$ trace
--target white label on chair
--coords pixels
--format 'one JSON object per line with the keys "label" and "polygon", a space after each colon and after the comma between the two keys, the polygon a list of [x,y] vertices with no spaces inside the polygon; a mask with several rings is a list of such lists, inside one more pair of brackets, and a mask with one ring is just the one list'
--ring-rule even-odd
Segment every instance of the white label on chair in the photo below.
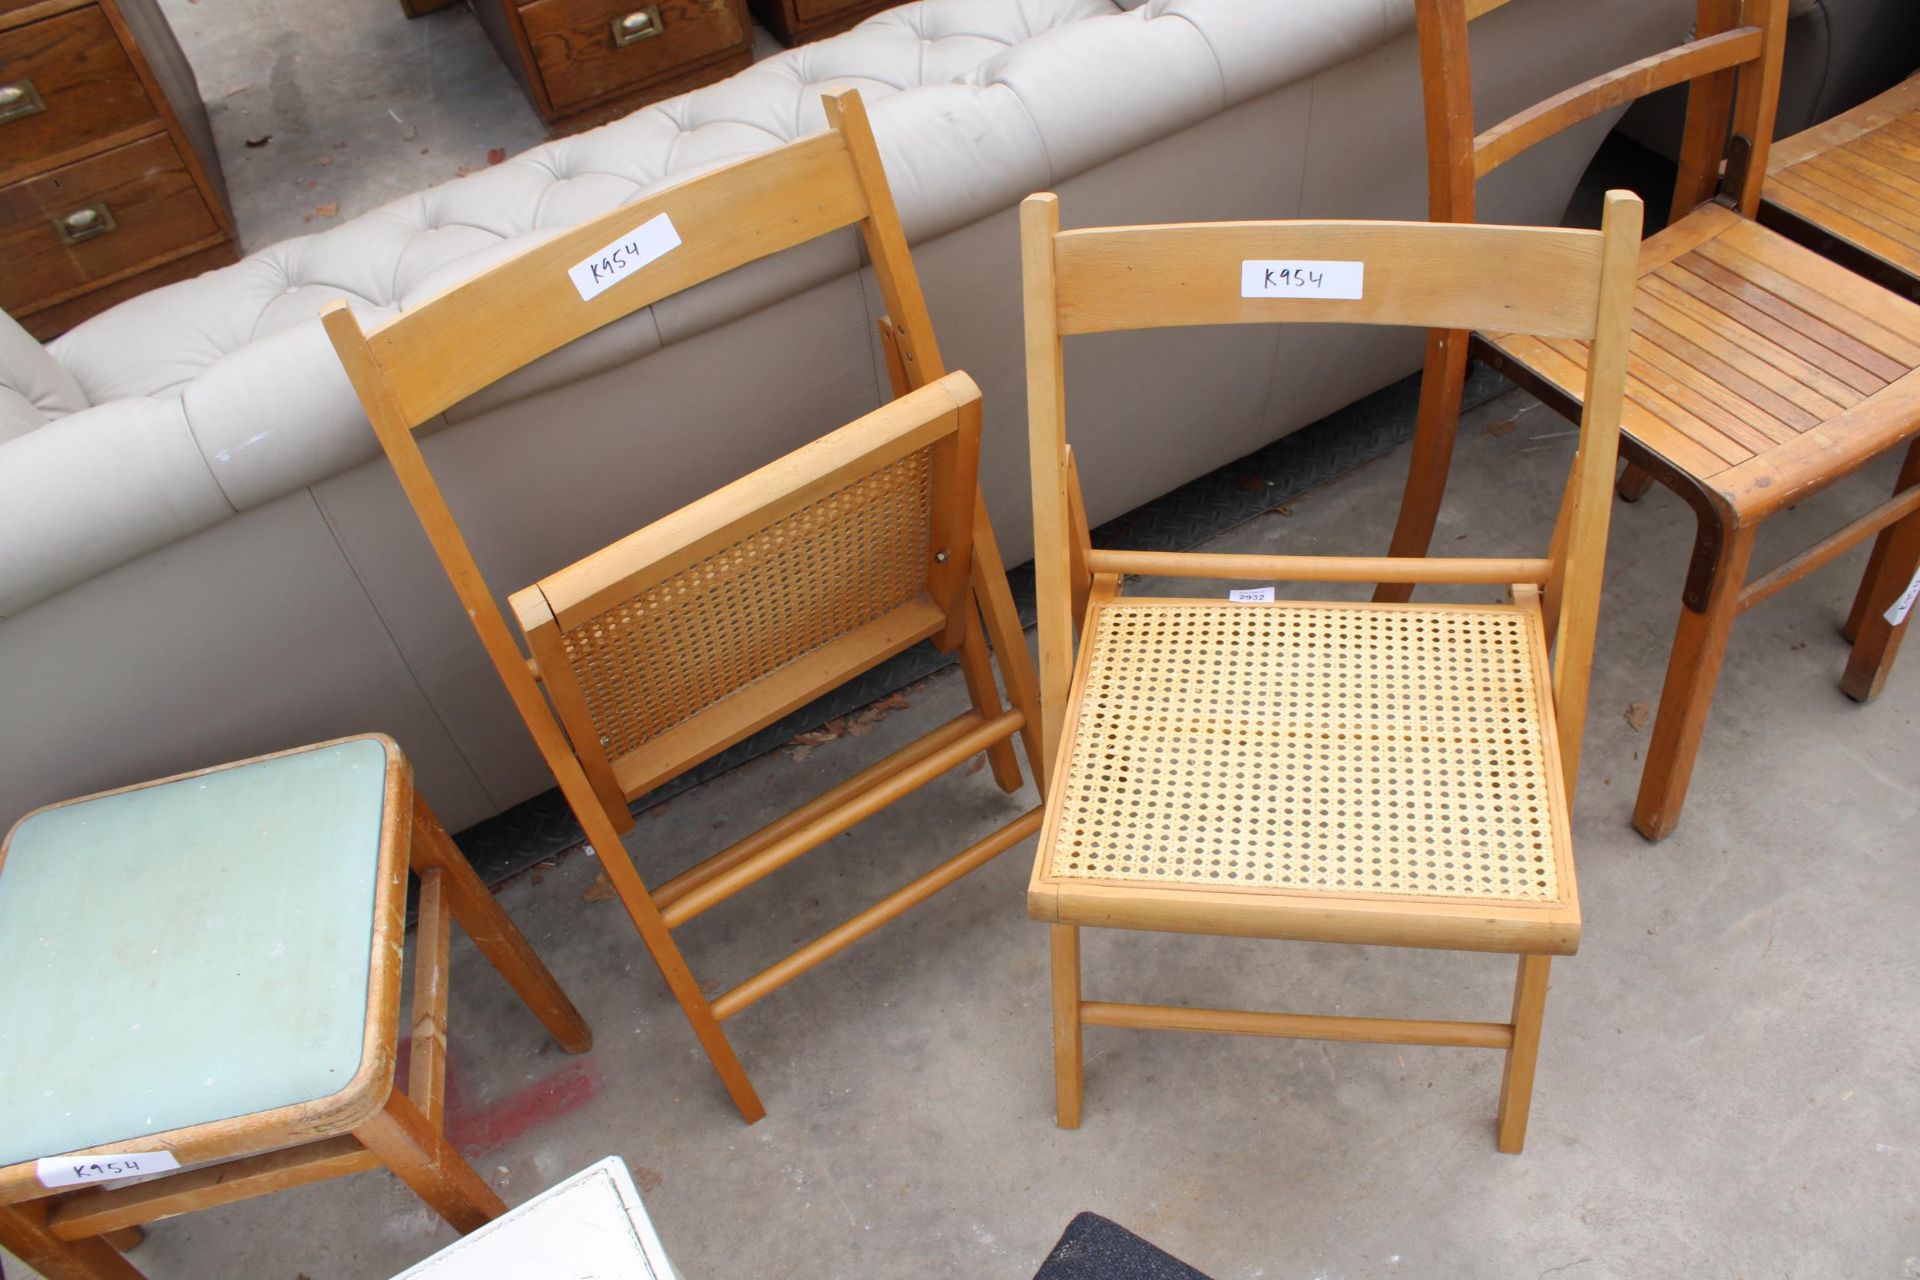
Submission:
{"label": "white label on chair", "polygon": [[1275,598],[1275,589],[1271,586],[1258,588],[1229,590],[1228,599],[1232,602],[1246,602],[1250,603],[1273,602]]}
{"label": "white label on chair", "polygon": [[1914,577],[1905,590],[1893,603],[1884,615],[1889,624],[1896,627],[1901,625],[1906,619],[1920,595],[1920,570],[1917,570]]}
{"label": "white label on chair", "polygon": [[681,239],[667,214],[661,213],[570,268],[568,273],[583,301],[590,300],[608,288],[681,245]]}
{"label": "white label on chair", "polygon": [[180,1163],[170,1151],[95,1154],[91,1156],[66,1156],[36,1160],[35,1177],[44,1187],[55,1188],[138,1177],[178,1169]]}
{"label": "white label on chair", "polygon": [[1330,300],[1360,300],[1363,296],[1364,262],[1358,261],[1285,260],[1242,260],[1241,297],[1248,298],[1297,297]]}

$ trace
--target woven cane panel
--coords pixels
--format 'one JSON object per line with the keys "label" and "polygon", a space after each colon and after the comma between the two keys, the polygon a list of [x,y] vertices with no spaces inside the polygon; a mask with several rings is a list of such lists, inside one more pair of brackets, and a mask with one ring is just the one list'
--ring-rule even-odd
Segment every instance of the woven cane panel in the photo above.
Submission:
{"label": "woven cane panel", "polygon": [[1355,608],[1336,605],[1132,605],[1122,602],[1101,609],[1093,632],[1087,685],[1071,742],[1050,864],[1054,876],[1306,891],[1552,901],[1557,893],[1540,690],[1524,617],[1511,609]]}
{"label": "woven cane panel", "polygon": [[614,760],[793,661],[926,593],[931,551],[932,464],[929,451],[921,449],[765,527],[612,609],[591,618],[563,637],[564,648],[608,757]]}

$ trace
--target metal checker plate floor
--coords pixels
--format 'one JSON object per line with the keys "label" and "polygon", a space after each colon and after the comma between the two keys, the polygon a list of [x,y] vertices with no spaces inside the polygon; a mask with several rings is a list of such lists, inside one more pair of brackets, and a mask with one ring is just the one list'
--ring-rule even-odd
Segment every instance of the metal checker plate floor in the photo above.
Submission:
{"label": "metal checker plate floor", "polygon": [[1085,692],[1074,724],[1049,865],[1055,877],[1199,886],[1527,901],[1556,901],[1555,828],[1562,823],[1548,775],[1544,672],[1536,670],[1529,616],[1507,606],[1378,606],[1119,601],[1097,611]]}

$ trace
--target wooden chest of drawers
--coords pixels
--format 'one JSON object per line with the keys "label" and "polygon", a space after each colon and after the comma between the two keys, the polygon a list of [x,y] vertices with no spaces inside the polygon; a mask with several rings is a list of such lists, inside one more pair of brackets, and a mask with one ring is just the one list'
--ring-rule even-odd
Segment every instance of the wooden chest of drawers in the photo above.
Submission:
{"label": "wooden chest of drawers", "polygon": [[153,0],[0,0],[0,265],[0,305],[38,337],[49,337],[128,296],[238,259],[234,231],[202,107],[183,59]]}
{"label": "wooden chest of drawers", "polygon": [[837,34],[876,12],[899,5],[906,0],[751,0],[753,14],[789,46]]}
{"label": "wooden chest of drawers", "polygon": [[752,29],[742,0],[472,0],[474,11],[541,116],[555,132],[565,132],[603,122],[650,102],[723,78],[751,64]]}

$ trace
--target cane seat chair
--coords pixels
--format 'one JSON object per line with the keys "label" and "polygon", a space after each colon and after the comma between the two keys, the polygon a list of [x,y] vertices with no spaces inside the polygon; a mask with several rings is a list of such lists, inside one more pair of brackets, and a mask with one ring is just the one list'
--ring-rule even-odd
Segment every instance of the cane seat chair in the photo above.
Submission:
{"label": "cane seat chair", "polygon": [[[1756,223],[1778,97],[1787,0],[1699,0],[1694,39],[1583,83],[1475,134],[1467,25],[1507,0],[1417,0],[1427,130],[1430,216],[1434,221],[1472,222],[1475,180],[1563,129],[1656,90],[1687,83],[1688,106],[1671,222],[1642,246],[1629,361],[1620,496],[1632,502],[1658,479],[1694,509],[1698,532],[1682,595],[1682,608],[1635,806],[1633,825],[1650,841],[1669,835],[1678,822],[1733,622],[1740,613],[1916,511],[1920,495],[1910,489],[1920,459],[1910,455],[1901,493],[1764,575],[1747,578],[1757,533],[1765,520],[1916,437],[1920,422],[1920,307]],[[1589,354],[1584,342],[1536,337],[1493,326],[1474,332],[1430,332],[1413,458],[1390,554],[1424,555],[1442,502],[1469,354],[1479,357],[1570,418],[1578,415]],[[1896,651],[1899,627],[1866,606],[1889,595],[1890,557],[1864,581],[1854,612],[1857,635],[1841,685],[1857,701],[1877,696]],[[1376,599],[1409,599],[1406,584],[1381,584]]]}
{"label": "cane seat chair", "polygon": [[[1500,1150],[1517,1153],[1524,1138],[1551,956],[1574,952],[1581,932],[1569,824],[1592,654],[1617,442],[1631,277],[1641,218],[1636,197],[1611,193],[1604,231],[1322,222],[1192,224],[1060,231],[1056,197],[1029,197],[1022,220],[1044,737],[1050,766],[1046,812],[1029,891],[1030,914],[1051,924],[1057,1117],[1064,1128],[1080,1123],[1085,1025],[1498,1048],[1507,1054],[1496,1135]],[[1066,429],[1063,337],[1183,325],[1309,322],[1464,327],[1499,317],[1505,325],[1594,344],[1578,457],[1547,555],[1536,559],[1398,559],[1124,552],[1092,547]],[[1082,991],[1079,930],[1084,926],[1511,953],[1519,957],[1514,1008],[1507,1023],[1300,1015],[1087,1000]],[[1494,603],[1436,605],[1127,597],[1120,589],[1127,574],[1209,579],[1461,583],[1504,587]],[[1263,295],[1265,271],[1297,265],[1351,269],[1352,289],[1327,297]]]}
{"label": "cane seat chair", "polygon": [[[566,1051],[586,1052],[592,1035],[578,1012],[414,790],[409,762],[390,738],[364,734],[65,802],[26,815],[0,846],[0,1244],[49,1280],[137,1280],[141,1273],[124,1256],[147,1222],[386,1166],[457,1230],[468,1232],[506,1212],[504,1204],[444,1136],[450,930],[456,920]],[[409,1052],[403,1087],[397,1085],[408,872],[419,881]]]}
{"label": "cane seat chair", "polygon": [[[694,979],[671,931],[971,757],[984,753],[999,786],[1010,793],[1023,784],[1011,738],[1025,733],[1030,760],[1037,758],[1037,686],[997,546],[976,488],[980,397],[964,373],[946,374],[861,99],[850,90],[826,99],[829,130],[667,188],[563,234],[365,333],[343,302],[324,312],[325,325],[395,470],[492,661],[612,884],[743,1118],[753,1123],[765,1110],[719,1024],[1038,830],[1037,807],[713,1000]],[[414,432],[445,408],[562,345],[696,283],[851,225],[858,228],[887,308],[879,330],[897,400],[512,595],[510,602],[529,650],[523,653],[425,462]],[[629,802],[921,641],[957,653],[973,709],[764,828],[650,889],[619,837],[633,826]],[[642,264],[590,298],[569,278],[569,267],[602,258],[611,243],[640,243]],[[672,245],[647,261],[648,227],[670,226]],[[1002,706],[996,664],[1013,706]]]}

